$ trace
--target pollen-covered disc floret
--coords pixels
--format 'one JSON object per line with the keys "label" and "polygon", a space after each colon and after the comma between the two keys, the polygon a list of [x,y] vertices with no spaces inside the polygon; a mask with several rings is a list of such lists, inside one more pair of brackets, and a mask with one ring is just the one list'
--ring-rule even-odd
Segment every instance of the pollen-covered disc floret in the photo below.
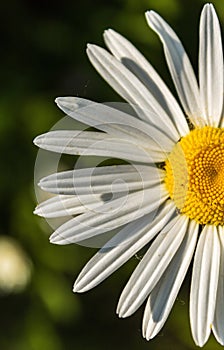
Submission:
{"label": "pollen-covered disc floret", "polygon": [[166,162],[165,167],[166,172],[165,183],[170,196],[175,202],[177,207],[181,213],[186,215],[201,224],[224,225],[224,128],[216,128],[207,126],[202,128],[192,130],[188,135],[184,137],[175,145]]}

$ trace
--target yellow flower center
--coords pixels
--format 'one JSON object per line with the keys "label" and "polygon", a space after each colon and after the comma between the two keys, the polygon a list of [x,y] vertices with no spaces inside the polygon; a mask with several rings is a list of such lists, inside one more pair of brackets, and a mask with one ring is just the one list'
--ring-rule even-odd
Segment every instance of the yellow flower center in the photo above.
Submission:
{"label": "yellow flower center", "polygon": [[193,130],[186,136],[181,139],[174,147],[165,163],[166,176],[165,177],[165,184],[170,196],[174,201],[181,214],[182,213],[201,224],[224,225],[224,128],[216,128],[207,126],[202,128]]}

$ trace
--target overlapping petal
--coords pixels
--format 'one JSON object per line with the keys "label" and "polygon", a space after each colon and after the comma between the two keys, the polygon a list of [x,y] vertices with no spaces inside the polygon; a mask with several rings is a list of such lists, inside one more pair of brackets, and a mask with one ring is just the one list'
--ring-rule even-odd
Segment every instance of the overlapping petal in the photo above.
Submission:
{"label": "overlapping petal", "polygon": [[198,231],[199,226],[196,222],[192,221],[188,224],[187,232],[176,254],[167,268],[164,274],[149,296],[144,313],[142,329],[143,335],[147,340],[151,339],[156,336],[163,326],[167,319],[174,303],[192,258],[197,241]]}
{"label": "overlapping petal", "polygon": [[161,106],[155,98],[141,81],[119,61],[117,59],[104,49],[95,45],[88,45],[87,53],[91,62],[96,69],[111,86],[128,102],[132,105],[141,119],[163,130],[167,133],[171,135],[173,139],[177,141],[179,137],[177,130],[164,109]]}
{"label": "overlapping petal", "polygon": [[76,280],[73,291],[78,292],[84,292],[94,287],[100,283],[128,260],[143,247],[152,240],[157,233],[163,228],[174,214],[175,210],[175,206],[172,202],[168,202],[157,211],[155,211],[127,225],[114,237],[103,246],[85,266]]}
{"label": "overlapping petal", "polygon": [[136,76],[140,79],[158,102],[166,112],[169,117],[173,122],[175,126],[178,131],[180,136],[183,136],[189,132],[189,128],[184,115],[182,111],[177,102],[163,81],[155,70],[142,54],[125,38],[123,36],[111,29],[104,32],[104,37],[106,44],[114,56],[118,59]]}
{"label": "overlapping petal", "polygon": [[122,293],[118,303],[117,312],[121,318],[129,316],[137,310],[145,300],[158,282],[178,249],[186,233],[188,221],[188,218],[181,216],[177,216],[169,222],[166,226],[154,241],[134,271]]}
{"label": "overlapping petal", "polygon": [[164,47],[164,51],[168,66],[181,102],[186,114],[187,114],[192,122],[197,126],[205,125],[205,120],[201,103],[199,90],[195,75],[192,66],[184,48],[181,42],[178,37],[172,29],[158,14],[153,11],[146,12],[146,18],[150,27],[158,34],[162,42]]}
{"label": "overlapping petal", "polygon": [[166,155],[166,152],[156,144],[154,140],[152,140],[150,150],[150,142],[145,146],[138,144],[138,140],[129,139],[129,140],[114,136],[101,132],[96,132],[75,130],[71,131],[67,130],[59,130],[57,131],[52,131],[35,138],[34,143],[41,148],[47,150],[60,153],[83,156],[95,156],[120,158],[120,159],[138,162],[147,163],[162,161]]}
{"label": "overlapping petal", "polygon": [[115,137],[117,137],[130,141],[137,140],[140,147],[143,146],[144,148],[152,150],[152,152],[156,151],[163,154],[164,158],[164,151],[169,152],[172,148],[174,141],[167,128],[162,126],[158,122],[157,126],[153,126],[126,113],[106,105],[75,97],[60,97],[56,99],[57,105],[68,115],[76,120],[106,132]]}
{"label": "overlapping petal", "polygon": [[112,200],[98,207],[93,211],[85,213],[70,220],[61,226],[51,235],[50,240],[52,243],[61,244],[69,244],[79,242],[109,231],[139,218],[157,209],[168,197],[167,193],[160,191],[160,187],[156,186],[151,189],[135,192],[123,197]]}
{"label": "overlapping petal", "polygon": [[134,190],[143,190],[147,188],[150,188],[161,183],[164,176],[164,172],[154,166],[136,165],[137,166],[129,165],[115,165],[117,166],[112,166],[89,168],[76,169],[74,170],[61,172],[50,175],[40,180],[39,185],[43,190],[57,194],[77,195],[84,194],[98,194],[123,192],[127,193]]}

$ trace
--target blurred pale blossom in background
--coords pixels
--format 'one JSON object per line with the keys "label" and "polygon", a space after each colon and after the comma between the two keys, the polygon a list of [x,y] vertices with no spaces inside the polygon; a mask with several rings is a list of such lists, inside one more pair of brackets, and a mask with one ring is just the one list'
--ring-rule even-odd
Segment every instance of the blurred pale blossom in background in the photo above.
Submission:
{"label": "blurred pale blossom in background", "polygon": [[6,236],[0,236],[0,293],[6,294],[11,293],[20,292],[25,289],[31,278],[32,266],[31,261],[30,261],[20,245],[16,240]]}

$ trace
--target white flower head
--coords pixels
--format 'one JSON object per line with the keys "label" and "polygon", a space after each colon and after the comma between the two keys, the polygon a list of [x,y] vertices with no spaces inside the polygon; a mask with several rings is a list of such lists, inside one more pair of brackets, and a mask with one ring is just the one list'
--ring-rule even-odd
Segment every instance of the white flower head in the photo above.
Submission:
{"label": "white flower head", "polygon": [[223,94],[223,56],[220,26],[212,4],[206,4],[201,13],[199,39],[199,83],[196,78],[189,59],[181,42],[170,26],[153,10],[146,13],[148,25],[159,35],[163,45],[166,59],[181,105],[176,100],[155,70],[134,46],[120,34],[110,29],[104,32],[105,42],[110,52],[95,45],[88,45],[87,54],[92,64],[102,76],[128,103],[135,111],[135,116],[112,106],[100,104],[76,97],[61,97],[56,99],[56,103],[65,114],[87,125],[94,127],[96,131],[64,130],[52,131],[37,137],[34,141],[40,148],[60,153],[118,158],[125,160],[125,164],[76,169],[53,174],[42,179],[39,184],[42,189],[57,195],[38,205],[35,213],[47,218],[72,215],[72,218],[59,227],[51,236],[50,241],[56,244],[82,243],[108,232],[115,233],[82,270],[74,285],[74,292],[85,292],[100,283],[150,242],[152,243],[134,271],[122,293],[116,310],[120,317],[131,316],[147,299],[142,326],[143,336],[148,340],[153,338],[162,328],[175,301],[192,259],[194,258],[190,297],[190,319],[192,334],[196,345],[204,346],[212,330],[218,342],[224,345],[224,141]]}

